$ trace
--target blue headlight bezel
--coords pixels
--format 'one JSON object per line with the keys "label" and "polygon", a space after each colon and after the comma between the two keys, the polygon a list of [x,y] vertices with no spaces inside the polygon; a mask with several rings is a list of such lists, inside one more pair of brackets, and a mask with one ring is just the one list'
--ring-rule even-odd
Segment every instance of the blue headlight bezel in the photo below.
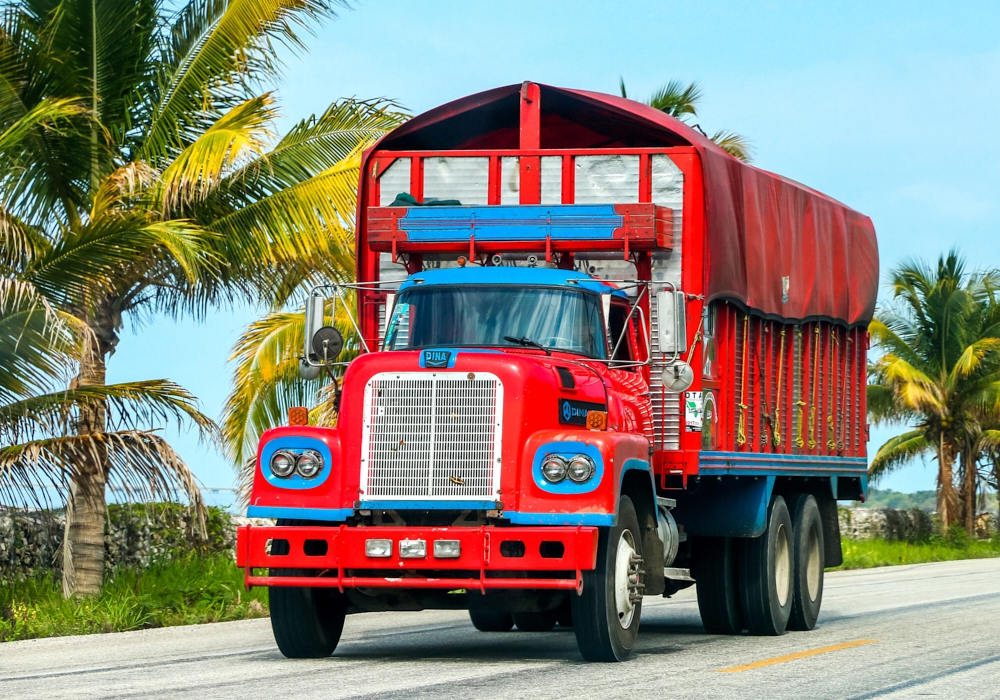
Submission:
{"label": "blue headlight bezel", "polygon": [[[301,490],[316,488],[324,483],[328,478],[332,470],[332,453],[326,444],[320,440],[313,438],[298,436],[276,437],[262,447],[260,462],[257,467],[261,475],[273,486],[284,489]],[[305,479],[295,471],[289,477],[278,477],[270,471],[270,458],[279,450],[285,450],[299,455],[306,450],[314,450],[320,454],[323,461],[323,468],[315,478]]]}
{"label": "blue headlight bezel", "polygon": [[[594,492],[601,483],[604,473],[604,463],[602,455],[598,448],[578,441],[566,441],[545,443],[536,450],[532,466],[532,475],[536,486],[545,491],[556,494],[580,494]],[[568,477],[557,483],[549,482],[542,473],[541,468],[544,461],[547,457],[554,454],[561,456],[568,461],[580,454],[588,455],[595,462],[595,472],[588,481],[581,483],[574,482]]]}

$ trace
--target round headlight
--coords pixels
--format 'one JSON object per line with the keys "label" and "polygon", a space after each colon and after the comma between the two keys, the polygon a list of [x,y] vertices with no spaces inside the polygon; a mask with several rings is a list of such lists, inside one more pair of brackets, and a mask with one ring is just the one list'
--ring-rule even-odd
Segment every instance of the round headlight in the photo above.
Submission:
{"label": "round headlight", "polygon": [[551,455],[546,457],[542,465],[541,470],[543,475],[546,480],[552,483],[559,483],[565,479],[567,471],[567,463],[565,459],[557,455]]}
{"label": "round headlight", "polygon": [[308,479],[316,477],[323,470],[323,460],[321,455],[314,450],[306,450],[298,456],[296,463],[296,470],[301,477]]}
{"label": "round headlight", "polygon": [[295,468],[296,456],[288,450],[277,450],[270,459],[270,469],[275,476],[281,478],[286,478],[292,475]]}
{"label": "round headlight", "polygon": [[595,464],[592,458],[586,455],[577,455],[569,461],[567,469],[567,475],[573,482],[580,483],[585,482],[591,478],[595,471]]}

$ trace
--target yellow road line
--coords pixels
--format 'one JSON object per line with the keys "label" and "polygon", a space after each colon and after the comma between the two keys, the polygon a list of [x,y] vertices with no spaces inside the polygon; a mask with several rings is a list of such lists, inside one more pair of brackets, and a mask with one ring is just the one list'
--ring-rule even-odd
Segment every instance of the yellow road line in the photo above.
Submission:
{"label": "yellow road line", "polygon": [[762,660],[747,664],[716,670],[722,673],[736,673],[797,660],[822,654],[879,642],[879,640],[869,639],[863,639],[794,653]]}

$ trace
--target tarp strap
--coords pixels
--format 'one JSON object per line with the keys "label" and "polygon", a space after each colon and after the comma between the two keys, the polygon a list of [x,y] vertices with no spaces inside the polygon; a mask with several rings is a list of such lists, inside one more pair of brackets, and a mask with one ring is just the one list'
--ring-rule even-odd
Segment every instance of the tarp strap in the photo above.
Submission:
{"label": "tarp strap", "polygon": [[772,442],[775,447],[780,447],[782,440],[780,425],[780,410],[782,398],[781,390],[782,386],[785,340],[786,331],[783,327],[780,332],[780,341],[778,365],[778,371],[776,395],[776,403],[772,428],[773,429]]}
{"label": "tarp strap", "polygon": [[747,406],[745,403],[747,376],[749,371],[748,360],[748,331],[749,315],[745,315],[743,327],[743,350],[739,405],[740,413],[738,423],[736,441],[738,445],[742,446],[746,444],[746,414]]}

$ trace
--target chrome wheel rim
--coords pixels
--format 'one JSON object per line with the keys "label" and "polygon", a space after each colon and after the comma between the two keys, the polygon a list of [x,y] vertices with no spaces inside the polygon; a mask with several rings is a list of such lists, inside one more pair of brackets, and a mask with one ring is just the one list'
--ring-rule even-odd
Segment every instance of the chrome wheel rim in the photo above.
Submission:
{"label": "chrome wheel rim", "polygon": [[637,556],[631,531],[625,529],[619,538],[616,554],[614,586],[616,608],[619,623],[623,629],[629,628],[634,617],[638,595],[638,562],[642,560]]}
{"label": "chrome wheel rim", "polygon": [[810,601],[816,601],[819,595],[820,584],[822,571],[820,560],[820,549],[818,533],[814,527],[810,532],[808,540],[806,575],[807,590]]}
{"label": "chrome wheel rim", "polygon": [[787,529],[782,523],[777,530],[775,540],[774,570],[776,593],[779,606],[784,607],[788,601],[791,585],[791,553]]}

